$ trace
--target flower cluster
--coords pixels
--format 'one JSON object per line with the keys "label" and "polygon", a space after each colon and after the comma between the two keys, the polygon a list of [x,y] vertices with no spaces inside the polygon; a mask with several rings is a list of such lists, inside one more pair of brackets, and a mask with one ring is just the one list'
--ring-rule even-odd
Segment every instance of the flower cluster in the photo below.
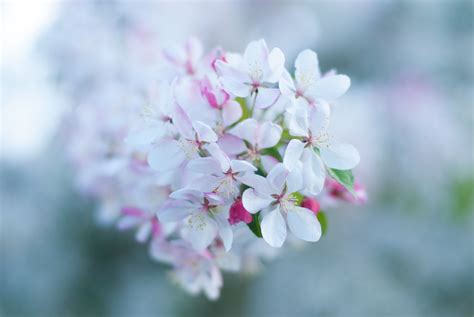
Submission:
{"label": "flower cluster", "polygon": [[[305,49],[296,58],[293,75],[285,67],[285,56],[279,48],[269,49],[264,40],[252,41],[242,54],[227,52],[218,47],[205,55],[199,41],[191,39],[183,47],[163,52],[164,65],[152,84],[143,89],[146,102],[139,102],[140,96],[127,96],[131,104],[140,104],[140,110],[133,106],[124,107],[120,116],[103,107],[99,115],[96,108],[84,118],[97,117],[97,122],[112,115],[108,125],[86,131],[98,143],[94,147],[82,138],[82,156],[88,158],[85,186],[101,199],[110,210],[120,210],[118,225],[120,229],[136,228],[136,240],[150,243],[150,252],[153,258],[171,265],[173,278],[192,294],[203,292],[211,299],[218,298],[222,282],[221,270],[243,271],[256,269],[262,259],[271,258],[287,241],[294,244],[301,240],[315,242],[321,238],[324,213],[320,210],[326,201],[344,200],[353,203],[365,202],[365,192],[359,184],[355,184],[351,170],[360,162],[359,154],[352,145],[337,142],[329,132],[332,103],[349,89],[350,78],[332,72],[321,74],[316,53]],[[120,91],[120,87],[112,86],[111,91]]]}

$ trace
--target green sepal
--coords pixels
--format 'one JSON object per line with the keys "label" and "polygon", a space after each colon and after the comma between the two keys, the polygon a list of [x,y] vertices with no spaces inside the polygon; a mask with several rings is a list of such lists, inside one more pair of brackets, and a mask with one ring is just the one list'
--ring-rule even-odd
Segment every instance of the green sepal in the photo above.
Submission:
{"label": "green sepal", "polygon": [[342,185],[353,195],[355,195],[354,186],[354,177],[352,171],[353,170],[340,170],[328,168],[328,172],[330,176]]}
{"label": "green sepal", "polygon": [[247,225],[252,232],[259,238],[262,238],[261,227],[260,228],[259,216],[260,212],[259,212],[255,214],[252,214],[252,222],[248,224]]}
{"label": "green sepal", "polygon": [[317,218],[321,226],[322,235],[324,235],[327,233],[328,223],[326,215],[323,211],[320,210],[317,214]]}

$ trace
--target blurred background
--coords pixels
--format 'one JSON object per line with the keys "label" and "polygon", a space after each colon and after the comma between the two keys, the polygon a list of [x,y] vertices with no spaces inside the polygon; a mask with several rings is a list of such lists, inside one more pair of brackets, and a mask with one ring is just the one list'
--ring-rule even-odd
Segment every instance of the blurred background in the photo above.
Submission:
{"label": "blurred background", "polygon": [[[1,1],[1,181],[1,238],[0,315],[7,316],[474,316],[474,176],[473,159],[474,53],[473,2],[460,0],[404,1],[255,1],[161,2],[139,1]],[[132,76],[150,76],[160,48],[179,43],[193,35],[203,40],[207,50],[218,44],[229,50],[242,51],[250,40],[265,38],[270,47],[278,46],[285,52],[289,68],[300,50],[312,47],[318,54],[323,72],[333,68],[352,77],[352,88],[337,104],[333,121],[336,131],[360,150],[362,159],[355,172],[366,187],[369,199],[365,206],[343,205],[328,211],[329,230],[320,242],[302,249],[289,250],[267,264],[260,273],[249,276],[226,274],[220,300],[210,303],[204,296],[192,297],[168,282],[165,267],[150,260],[146,247],[135,243],[133,233],[122,234],[112,226],[101,225],[96,215],[97,202],[77,192],[75,169],[67,162],[67,141],[62,129],[65,117],[84,100],[104,103],[122,100],[113,92],[127,93],[123,84]]]}

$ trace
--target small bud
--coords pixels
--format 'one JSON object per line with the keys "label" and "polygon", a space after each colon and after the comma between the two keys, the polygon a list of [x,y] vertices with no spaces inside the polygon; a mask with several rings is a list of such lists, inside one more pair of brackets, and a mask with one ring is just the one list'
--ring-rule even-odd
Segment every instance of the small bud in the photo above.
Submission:
{"label": "small bud", "polygon": [[252,216],[244,207],[242,201],[240,197],[235,200],[235,201],[230,208],[229,217],[229,223],[233,225],[238,223],[242,221],[246,223],[247,224],[252,222]]}
{"label": "small bud", "polygon": [[315,213],[317,215],[320,210],[320,205],[318,201],[315,198],[305,197],[301,205],[303,207],[309,209]]}

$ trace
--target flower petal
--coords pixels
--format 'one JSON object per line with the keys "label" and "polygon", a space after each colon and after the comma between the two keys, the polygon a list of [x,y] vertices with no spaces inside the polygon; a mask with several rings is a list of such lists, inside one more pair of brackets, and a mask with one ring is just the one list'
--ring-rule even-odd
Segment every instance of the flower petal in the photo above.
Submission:
{"label": "flower petal", "polygon": [[268,173],[267,178],[269,184],[272,188],[273,193],[277,194],[281,194],[283,191],[285,184],[287,178],[289,173],[288,169],[281,163],[279,163]]}
{"label": "flower petal", "polygon": [[194,138],[194,133],[193,133],[191,120],[188,115],[183,108],[177,105],[176,105],[172,114],[172,118],[173,124],[181,135],[185,137],[185,138],[189,140],[193,140]]}
{"label": "flower petal", "polygon": [[261,227],[263,239],[272,247],[281,247],[286,239],[287,233],[286,225],[283,217],[280,212],[279,207],[277,207],[269,213],[265,215],[261,223]]}
{"label": "flower petal", "polygon": [[201,157],[192,160],[187,164],[187,168],[192,171],[195,172],[205,174],[221,174],[222,172],[219,163],[215,158],[211,157]]}
{"label": "flower petal", "polygon": [[260,194],[255,191],[254,189],[250,188],[249,188],[244,191],[242,198],[243,205],[246,210],[251,213],[255,213],[270,205],[274,200],[272,197],[265,195]]}
{"label": "flower petal", "polygon": [[312,98],[322,98],[330,101],[338,98],[344,94],[348,90],[350,86],[350,78],[345,75],[337,75],[333,76],[324,77],[319,80],[310,87],[308,93]]}
{"label": "flower petal", "polygon": [[264,109],[269,107],[275,104],[280,96],[281,94],[280,90],[277,88],[273,88],[259,87],[258,89],[258,93],[256,97],[255,106],[258,109]]}
{"label": "flower petal", "polygon": [[184,239],[191,243],[194,249],[199,252],[203,251],[212,243],[216,236],[218,232],[217,226],[216,222],[207,215],[201,212],[196,212],[191,215],[185,220],[182,233]]}
{"label": "flower petal", "polygon": [[320,154],[322,159],[327,166],[331,168],[342,170],[348,170],[353,168],[359,164],[360,160],[360,156],[356,148],[349,144],[332,144],[328,147],[324,147],[320,149]]}
{"label": "flower petal", "polygon": [[222,173],[223,173],[227,172],[230,168],[230,160],[227,155],[223,152],[217,144],[213,143],[214,144],[209,144],[206,148],[214,159],[218,162],[220,168]]}
{"label": "flower petal", "polygon": [[298,163],[300,159],[304,149],[304,145],[300,140],[296,139],[292,139],[289,143],[285,151],[285,154],[283,159],[283,163],[288,170],[290,171],[297,166],[297,162]]}
{"label": "flower petal", "polygon": [[211,127],[204,123],[199,121],[194,121],[193,120],[192,125],[198,136],[199,141],[210,142],[208,143],[215,142],[218,140],[217,134],[213,131]]}
{"label": "flower petal", "polygon": [[220,77],[220,81],[225,91],[236,96],[241,97],[246,97],[250,95],[251,91],[251,86],[247,85],[242,81],[240,81],[234,77],[226,76],[222,76],[224,77]]}
{"label": "flower petal", "polygon": [[258,169],[255,166],[250,163],[246,161],[240,160],[232,160],[231,163],[231,168],[234,173],[237,172],[254,172]]}
{"label": "flower petal", "polygon": [[222,114],[223,123],[225,127],[229,126],[236,122],[241,118],[242,114],[242,109],[239,103],[233,100],[232,100],[223,105]]}
{"label": "flower petal", "polygon": [[252,118],[248,118],[250,119],[246,119],[239,123],[233,128],[229,131],[229,133],[251,143],[254,146],[257,140],[256,139],[257,130],[259,126],[258,122],[254,119]]}
{"label": "flower petal", "polygon": [[176,140],[166,139],[158,143],[156,147],[151,150],[148,155],[148,164],[154,169],[161,172],[167,171],[179,167],[185,160],[186,156],[179,144]]}
{"label": "flower petal", "polygon": [[155,140],[161,136],[164,132],[160,125],[156,123],[150,124],[136,128],[130,131],[130,132],[124,140],[127,144],[135,146],[145,145],[150,144]]}
{"label": "flower petal", "polygon": [[194,205],[185,201],[173,200],[166,203],[160,209],[157,213],[160,222],[175,222],[180,221],[190,214],[193,210]]}
{"label": "flower petal", "polygon": [[311,50],[307,49],[299,53],[295,61],[295,78],[300,89],[305,90],[320,78],[321,76],[319,68],[319,64],[317,54]]}
{"label": "flower petal", "polygon": [[266,77],[266,81],[271,83],[275,83],[278,82],[284,70],[285,58],[285,57],[282,51],[278,48],[274,48],[270,53],[268,56],[268,60],[270,72],[269,73]]}
{"label": "flower petal", "polygon": [[263,149],[275,146],[279,141],[281,137],[282,132],[282,128],[278,125],[271,122],[264,122],[258,127],[256,138],[259,149]]}
{"label": "flower petal", "polygon": [[218,226],[218,231],[223,243],[226,250],[227,252],[231,249],[233,241],[233,233],[230,224],[227,220],[227,219],[224,220],[216,216],[215,220]]}
{"label": "flower petal", "polygon": [[305,241],[315,242],[319,240],[321,236],[321,227],[317,219],[315,214],[310,210],[306,208],[296,206],[288,210],[287,219],[289,228],[292,233],[297,237]]}
{"label": "flower petal", "polygon": [[304,187],[307,192],[312,195],[316,195],[320,193],[323,189],[326,176],[325,168],[323,163],[317,154],[311,149],[306,149],[303,154],[302,160],[303,166],[303,174],[302,172]]}

